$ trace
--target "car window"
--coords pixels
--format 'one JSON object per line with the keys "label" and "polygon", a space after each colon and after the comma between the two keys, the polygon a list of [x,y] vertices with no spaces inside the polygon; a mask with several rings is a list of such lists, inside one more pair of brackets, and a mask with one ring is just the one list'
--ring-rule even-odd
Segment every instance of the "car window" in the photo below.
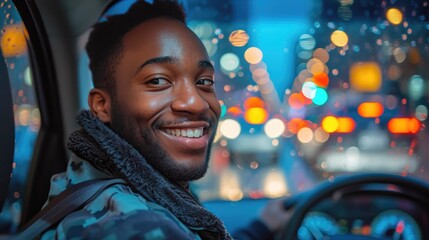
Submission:
{"label": "car window", "polygon": [[344,1],[336,0],[314,1],[227,1],[205,2],[189,0],[187,4],[189,24],[205,44],[217,70],[216,81],[217,92],[224,110],[214,145],[208,174],[193,186],[202,200],[222,199],[235,201],[245,198],[267,198],[288,195],[309,189],[321,181],[331,179],[340,174],[363,172],[384,172],[415,175],[427,179],[428,160],[425,145],[427,138],[428,86],[429,72],[428,3],[424,1],[378,1],[366,0]]}
{"label": "car window", "polygon": [[[202,40],[216,69],[215,86],[222,108],[222,113],[212,150],[209,170],[205,177],[192,184],[192,189],[202,201],[220,200],[235,201],[245,199],[273,198],[290,195],[309,189],[326,179],[331,179],[340,174],[363,172],[387,172],[405,175],[409,174],[427,178],[425,171],[429,162],[427,151],[424,144],[428,137],[427,130],[429,61],[428,14],[429,4],[425,1],[332,0],[272,1],[253,0],[245,1],[220,0],[216,1],[183,0],[187,15],[187,24]],[[87,93],[90,87],[87,61],[82,45],[81,78],[81,105],[85,107]],[[120,1],[107,11],[106,15],[124,12],[131,1]]]}
{"label": "car window", "polygon": [[29,48],[31,47],[26,29],[20,15],[12,1],[0,1],[1,46],[0,46],[5,65],[7,66],[7,74],[10,82],[13,105],[15,129],[15,144],[13,166],[9,188],[9,192],[7,198],[0,215],[0,232],[11,232],[16,230],[20,221],[23,192],[25,186],[34,147],[41,123],[41,118],[32,78],[31,60],[29,54]]}

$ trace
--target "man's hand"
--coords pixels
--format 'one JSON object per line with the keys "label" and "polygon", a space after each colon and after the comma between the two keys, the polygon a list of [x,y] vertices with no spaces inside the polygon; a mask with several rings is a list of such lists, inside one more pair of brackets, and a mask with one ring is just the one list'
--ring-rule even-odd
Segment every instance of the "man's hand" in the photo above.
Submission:
{"label": "man's hand", "polygon": [[284,203],[285,199],[281,198],[283,199],[278,199],[269,201],[266,206],[262,209],[260,216],[261,221],[267,226],[270,231],[274,233],[278,232],[281,228],[285,226],[290,218],[290,217],[287,211],[284,207]]}

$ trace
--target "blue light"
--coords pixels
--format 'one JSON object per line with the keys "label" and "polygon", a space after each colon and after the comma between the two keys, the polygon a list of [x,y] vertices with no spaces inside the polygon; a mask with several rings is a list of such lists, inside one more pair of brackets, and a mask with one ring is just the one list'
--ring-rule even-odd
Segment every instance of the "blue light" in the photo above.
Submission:
{"label": "blue light", "polygon": [[325,89],[317,87],[316,93],[314,98],[312,100],[314,104],[320,106],[326,103],[328,99],[328,95]]}

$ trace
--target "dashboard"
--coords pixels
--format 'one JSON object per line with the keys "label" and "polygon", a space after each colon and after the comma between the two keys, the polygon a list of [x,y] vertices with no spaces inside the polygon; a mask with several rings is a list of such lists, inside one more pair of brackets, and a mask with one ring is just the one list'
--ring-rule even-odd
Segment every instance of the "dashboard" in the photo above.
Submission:
{"label": "dashboard", "polygon": [[297,236],[298,239],[322,239],[326,236],[367,236],[373,239],[393,239],[412,240],[429,239],[429,234],[427,230],[429,225],[429,207],[425,203],[426,200],[419,197],[411,192],[412,190],[400,188],[396,185],[384,184],[368,184],[360,187],[360,189],[346,189],[320,201],[309,209],[298,229]]}

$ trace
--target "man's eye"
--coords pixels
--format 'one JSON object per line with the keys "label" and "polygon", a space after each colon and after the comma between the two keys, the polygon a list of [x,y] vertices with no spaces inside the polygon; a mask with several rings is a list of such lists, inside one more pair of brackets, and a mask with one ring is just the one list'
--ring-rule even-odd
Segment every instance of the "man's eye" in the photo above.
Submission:
{"label": "man's eye", "polygon": [[167,80],[162,78],[156,78],[154,79],[153,79],[148,82],[149,84],[158,85],[165,85],[171,83]]}
{"label": "man's eye", "polygon": [[196,84],[199,85],[210,86],[214,84],[214,81],[210,79],[201,79],[197,81]]}

